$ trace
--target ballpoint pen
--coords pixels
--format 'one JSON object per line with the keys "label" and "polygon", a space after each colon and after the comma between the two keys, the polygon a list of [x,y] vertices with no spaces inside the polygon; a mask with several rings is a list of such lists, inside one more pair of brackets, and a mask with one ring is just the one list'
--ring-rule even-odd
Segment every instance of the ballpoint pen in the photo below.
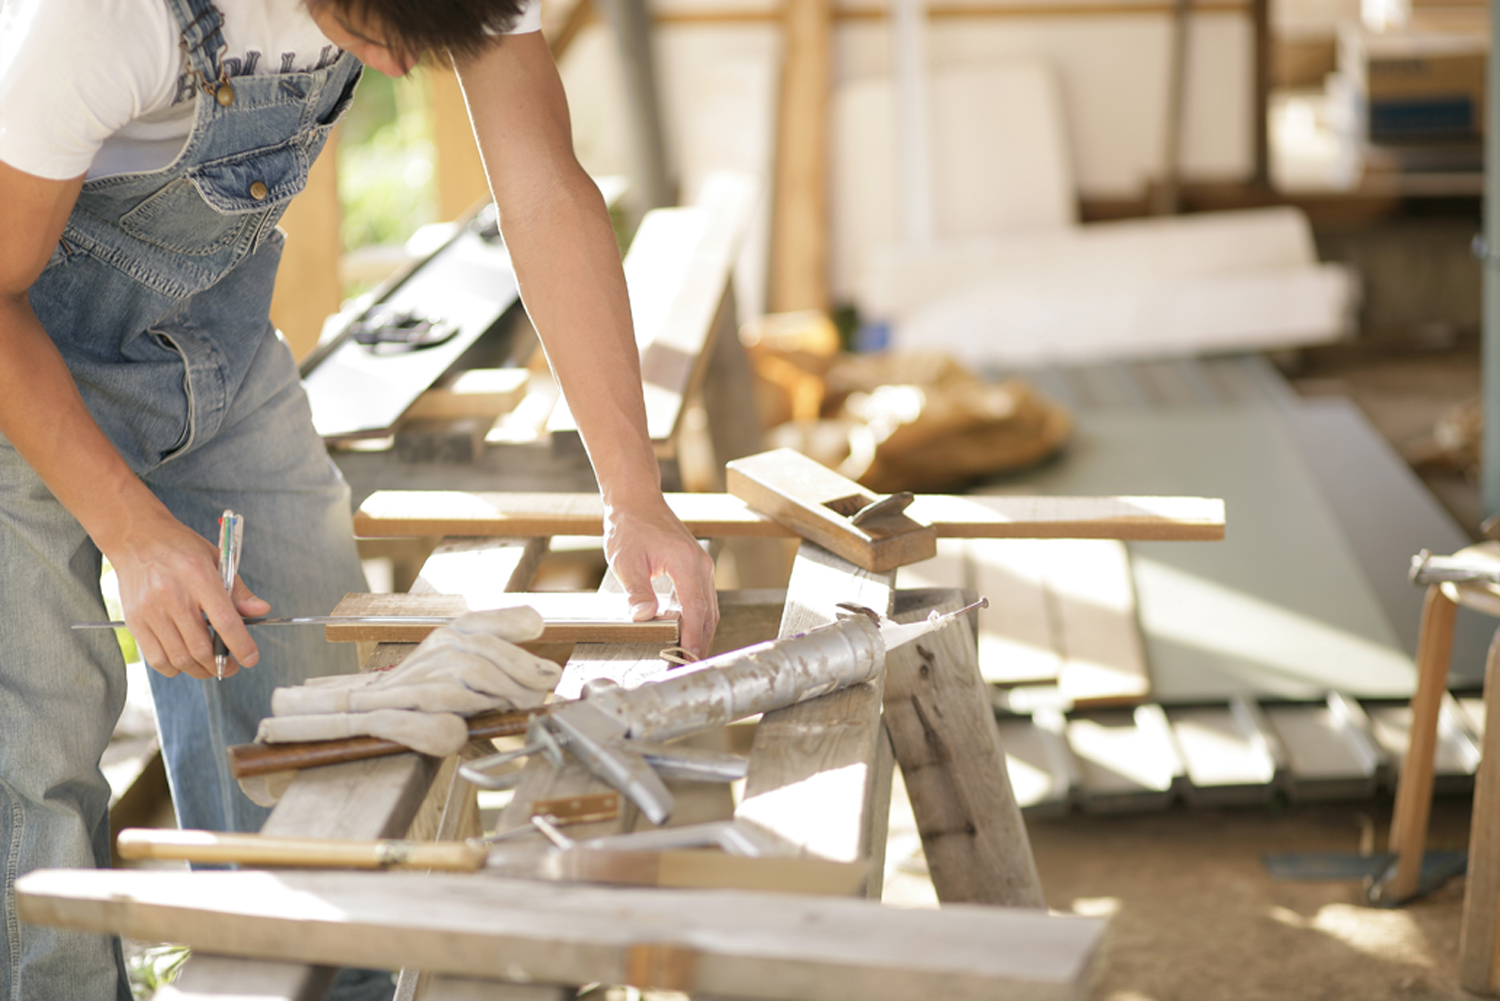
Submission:
{"label": "ballpoint pen", "polygon": [[[243,537],[243,517],[226,508],[220,520],[219,545],[219,569],[223,583],[232,600],[234,583],[237,572]],[[210,626],[214,641],[216,676],[221,681],[228,658],[228,650],[221,636]]]}

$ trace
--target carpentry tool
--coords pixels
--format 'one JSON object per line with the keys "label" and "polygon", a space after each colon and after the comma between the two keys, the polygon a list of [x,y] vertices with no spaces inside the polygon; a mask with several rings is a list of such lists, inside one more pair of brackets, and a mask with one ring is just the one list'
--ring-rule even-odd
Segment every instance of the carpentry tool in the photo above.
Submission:
{"label": "carpentry tool", "polygon": [[856,482],[791,449],[783,448],[730,461],[726,466],[727,490],[753,509],[772,518],[801,535],[871,572],[882,572],[936,556],[937,529],[904,514],[916,497],[905,492],[879,498]]}
{"label": "carpentry tool", "polygon": [[1436,556],[1424,549],[1413,557],[1409,573],[1410,582],[1417,585],[1426,585],[1451,582],[1456,583],[1481,582],[1500,585],[1500,562],[1459,556]]}
{"label": "carpentry tool", "polygon": [[[220,519],[219,548],[219,569],[222,581],[232,601],[235,578],[237,574],[243,540],[244,519],[227,508]],[[210,630],[213,634],[216,676],[221,681],[228,658],[228,651],[222,637],[210,626]]]}
{"label": "carpentry tool", "polygon": [[[796,846],[747,822],[728,820],[576,841],[568,837],[546,816],[535,816],[528,825],[488,837],[455,842],[421,842],[389,839],[365,840],[274,837],[193,830],[129,829],[120,832],[115,845],[122,860],[167,860],[254,867],[473,872],[512,878],[636,885],[768,889],[847,895],[864,882],[869,862],[843,863],[797,856]],[[544,834],[553,846],[541,852],[509,844],[517,835]]]}
{"label": "carpentry tool", "polygon": [[600,678],[585,685],[582,698],[532,719],[525,748],[472,761],[459,767],[460,776],[483,788],[505,788],[513,779],[492,777],[487,770],[526,755],[542,753],[560,768],[564,748],[595,774],[633,801],[653,823],[660,825],[670,817],[674,800],[661,778],[663,768],[700,778],[722,777],[717,760],[685,755],[681,747],[660,748],[657,743],[814,698],[874,678],[883,670],[886,653],[943,627],[987,601],[981,598],[975,605],[910,624],[897,624],[868,609],[851,608],[841,621],[798,635],[751,646],[675,670],[664,678],[627,690]]}

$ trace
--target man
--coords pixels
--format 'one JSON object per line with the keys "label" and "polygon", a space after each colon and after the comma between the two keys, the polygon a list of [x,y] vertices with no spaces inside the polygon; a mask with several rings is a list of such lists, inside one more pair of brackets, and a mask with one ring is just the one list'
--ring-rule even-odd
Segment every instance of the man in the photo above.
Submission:
{"label": "man", "polygon": [[[664,503],[647,433],[623,276],[603,200],[573,157],[565,96],[535,18],[520,0],[5,0],[0,15],[0,861],[5,865],[0,985],[10,997],[75,1001],[129,997],[113,942],[18,923],[12,890],[15,876],[38,867],[108,864],[107,789],[97,765],[124,698],[124,666],[108,632],[71,632],[69,624],[103,615],[98,586],[101,552],[117,570],[126,620],[150,666],[174,797],[183,826],[256,830],[264,816],[229,786],[211,730],[230,743],[250,739],[274,687],[353,667],[338,650],[294,629],[252,640],[240,616],[321,609],[360,585],[345,488],[314,433],[292,359],[266,320],[281,240],[273,225],[349,101],[363,64],[394,76],[406,73],[424,50],[448,50],[459,73],[524,300],[588,446],[606,504],[606,550],[639,618],[656,612],[650,579],[669,575],[683,605],[683,645],[703,653],[717,621],[709,561]],[[247,516],[245,555],[231,601],[218,577],[213,523],[225,507]],[[206,619],[237,661],[209,692],[214,655]]]}

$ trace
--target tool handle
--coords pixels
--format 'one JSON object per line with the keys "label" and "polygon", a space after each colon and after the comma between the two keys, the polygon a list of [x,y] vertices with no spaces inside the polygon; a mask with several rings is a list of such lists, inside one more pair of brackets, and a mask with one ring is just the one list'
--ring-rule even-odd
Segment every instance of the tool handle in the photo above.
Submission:
{"label": "tool handle", "polygon": [[[354,737],[334,740],[280,743],[252,743],[230,746],[228,750],[231,773],[237,780],[273,773],[411,752],[410,748],[393,741],[372,737]],[[477,714],[467,720],[470,740],[525,734],[532,717],[551,708],[541,707],[533,709],[495,711]]]}
{"label": "tool handle", "polygon": [[117,850],[122,859],[182,860],[199,863],[236,864],[258,867],[304,867],[369,869],[411,869],[471,872],[483,867],[488,850],[465,842],[421,842],[386,840],[350,840],[274,837],[193,830],[136,829],[122,830],[117,839]]}

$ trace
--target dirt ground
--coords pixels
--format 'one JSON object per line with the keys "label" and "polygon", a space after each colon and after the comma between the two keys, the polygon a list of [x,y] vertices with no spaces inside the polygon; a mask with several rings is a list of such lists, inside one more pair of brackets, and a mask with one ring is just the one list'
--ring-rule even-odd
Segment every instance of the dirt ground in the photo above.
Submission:
{"label": "dirt ground", "polygon": [[[1458,946],[1464,884],[1460,876],[1425,898],[1398,910],[1368,906],[1358,882],[1282,882],[1271,878],[1262,858],[1267,852],[1357,851],[1373,827],[1375,850],[1383,849],[1390,818],[1390,802],[1367,802],[1208,810],[1179,807],[1165,812],[1103,816],[1081,814],[1027,823],[1048,906],[1055,911],[1112,917],[1103,972],[1090,1001],[1473,1001],[1458,985]],[[936,906],[922,867],[913,824],[898,805],[893,811],[884,901],[899,906]],[[1434,803],[1428,848],[1462,850],[1468,842],[1468,797],[1446,797]]]}

